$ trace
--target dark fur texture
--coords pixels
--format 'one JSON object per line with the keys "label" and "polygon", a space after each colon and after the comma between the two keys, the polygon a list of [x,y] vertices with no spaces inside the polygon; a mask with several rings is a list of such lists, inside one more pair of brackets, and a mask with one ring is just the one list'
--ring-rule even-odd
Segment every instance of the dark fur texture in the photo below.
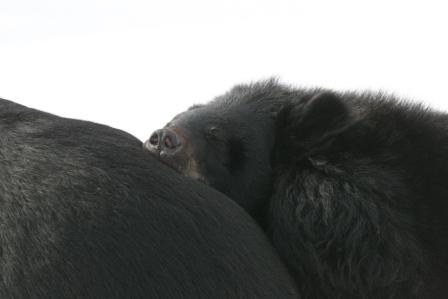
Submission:
{"label": "dark fur texture", "polygon": [[93,123],[61,118],[21,106],[5,100],[0,100],[0,298],[254,298],[297,298],[294,282],[264,234],[244,211],[229,199],[208,187],[180,175],[143,152],[140,141],[121,131]]}
{"label": "dark fur texture", "polygon": [[[206,105],[198,105],[174,118],[166,127],[182,133],[185,144],[174,153],[176,160],[161,159],[183,173],[191,173],[171,161],[190,159],[189,164],[195,165],[195,176],[228,195],[250,212],[264,228],[294,276],[303,296],[309,298],[448,298],[448,115],[432,111],[420,105],[407,103],[386,95],[369,93],[340,93],[324,90],[303,90],[286,87],[271,80],[248,85],[240,85]],[[214,132],[214,139],[207,136],[211,127]]]}

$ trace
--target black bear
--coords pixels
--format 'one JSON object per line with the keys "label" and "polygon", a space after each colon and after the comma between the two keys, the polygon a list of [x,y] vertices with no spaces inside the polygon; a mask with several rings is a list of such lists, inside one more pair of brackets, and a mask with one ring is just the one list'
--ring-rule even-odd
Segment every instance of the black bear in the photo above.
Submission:
{"label": "black bear", "polygon": [[321,89],[297,89],[279,84],[274,79],[247,85],[239,85],[205,105],[196,105],[175,117],[163,129],[155,131],[145,143],[145,147],[161,160],[184,174],[195,178],[228,195],[248,211],[263,227],[295,278],[302,296],[308,298],[448,298],[448,114],[433,111],[420,105],[408,103],[383,94],[348,92],[344,93]]}
{"label": "black bear", "polygon": [[264,233],[244,210],[227,197],[204,185],[179,174],[145,153],[139,140],[124,132],[94,123],[63,118],[30,109],[5,100],[0,100],[0,298],[190,298],[298,298],[296,285]]}

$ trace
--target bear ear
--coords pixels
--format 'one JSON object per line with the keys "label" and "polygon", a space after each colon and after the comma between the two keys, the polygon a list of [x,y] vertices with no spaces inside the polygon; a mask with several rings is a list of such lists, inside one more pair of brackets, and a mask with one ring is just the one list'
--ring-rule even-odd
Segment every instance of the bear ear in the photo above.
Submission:
{"label": "bear ear", "polygon": [[304,103],[300,104],[295,104],[284,109],[281,113],[278,130],[280,134],[279,138],[291,144],[295,144],[296,146],[307,147],[321,143],[323,141],[327,141],[346,129],[352,121],[351,113],[348,107],[339,96],[331,92],[322,92],[315,95],[310,99]]}
{"label": "bear ear", "polygon": [[347,106],[336,94],[329,92],[323,92],[312,97],[305,105],[300,123],[301,127],[308,130],[308,134],[319,135],[341,130],[342,128],[346,126],[350,119],[350,112]]}

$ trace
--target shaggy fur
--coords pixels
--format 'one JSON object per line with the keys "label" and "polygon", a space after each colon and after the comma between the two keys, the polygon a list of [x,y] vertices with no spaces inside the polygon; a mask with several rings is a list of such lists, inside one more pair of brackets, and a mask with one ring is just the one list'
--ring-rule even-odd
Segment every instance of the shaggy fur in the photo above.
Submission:
{"label": "shaggy fur", "polygon": [[243,210],[228,198],[208,187],[180,175],[142,151],[141,142],[124,132],[93,123],[61,118],[21,106],[5,100],[0,100],[0,298],[108,298],[297,298],[294,282],[264,234]]}
{"label": "shaggy fur", "polygon": [[[407,103],[386,95],[370,93],[338,93],[322,89],[309,90],[293,89],[271,80],[248,85],[240,85],[205,105],[197,105],[175,117],[166,127],[180,133],[184,143],[170,155],[160,155],[160,159],[185,174],[184,164],[196,164],[196,175],[204,182],[228,195],[253,215],[265,230],[295,278],[300,291],[305,298],[448,298],[448,115],[430,110],[420,105]],[[161,153],[146,143],[151,152],[157,156]]]}

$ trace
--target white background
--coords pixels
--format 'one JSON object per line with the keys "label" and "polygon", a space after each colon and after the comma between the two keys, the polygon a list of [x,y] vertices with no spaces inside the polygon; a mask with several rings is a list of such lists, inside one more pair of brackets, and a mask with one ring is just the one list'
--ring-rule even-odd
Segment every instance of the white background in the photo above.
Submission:
{"label": "white background", "polygon": [[130,132],[145,140],[152,130],[164,125],[172,116],[194,103],[204,102],[221,93],[236,83],[276,76],[283,82],[299,86],[320,86],[338,89],[381,89],[427,103],[439,109],[448,110],[448,10],[446,1],[345,1],[324,1],[320,0],[300,1],[275,0],[269,1],[160,0],[156,1],[130,0],[0,0],[0,96],[36,108],[69,117],[85,119],[107,124]]}

